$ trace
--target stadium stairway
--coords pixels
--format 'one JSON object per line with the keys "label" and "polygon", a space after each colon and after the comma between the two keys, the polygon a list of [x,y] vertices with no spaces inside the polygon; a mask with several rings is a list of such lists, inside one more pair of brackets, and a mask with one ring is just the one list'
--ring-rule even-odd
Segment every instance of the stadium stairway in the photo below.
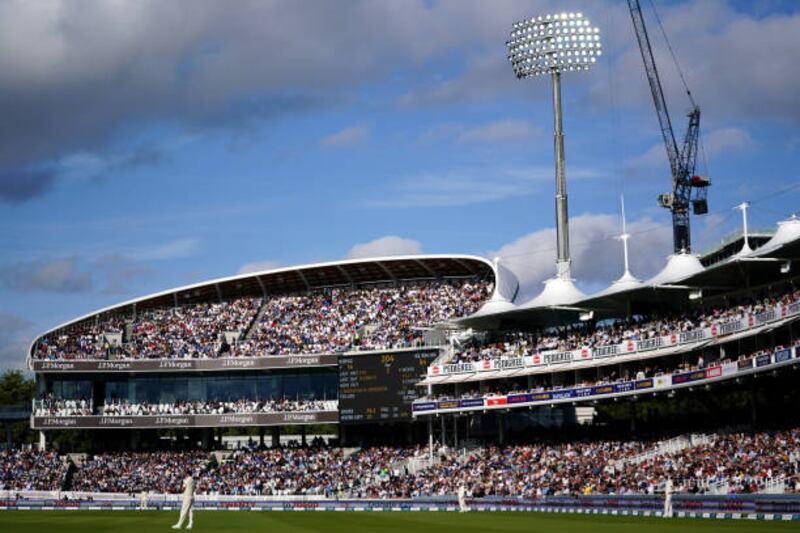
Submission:
{"label": "stadium stairway", "polygon": [[256,329],[256,325],[260,323],[262,317],[266,310],[266,306],[267,302],[264,298],[261,303],[260,307],[254,318],[252,319],[251,323],[246,326],[244,330],[244,333],[241,337],[242,340],[246,340],[250,339],[253,335]]}
{"label": "stadium stairway", "polygon": [[671,455],[692,448],[700,446],[713,444],[715,440],[715,436],[706,434],[688,434],[678,436],[671,439],[659,442],[654,448],[646,452],[627,459],[625,462],[632,464],[639,464],[661,455]]}

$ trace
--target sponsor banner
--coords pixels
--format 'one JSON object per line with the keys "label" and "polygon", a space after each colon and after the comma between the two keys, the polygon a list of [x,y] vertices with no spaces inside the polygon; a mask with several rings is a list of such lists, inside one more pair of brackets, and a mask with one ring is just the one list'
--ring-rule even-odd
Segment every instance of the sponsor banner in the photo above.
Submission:
{"label": "sponsor banner", "polygon": [[514,358],[508,359],[503,359],[495,361],[495,368],[499,370],[511,369],[516,368],[522,368],[524,365],[524,361],[522,357],[518,357]]}
{"label": "sponsor banner", "polygon": [[437,403],[439,404],[439,409],[456,409],[460,407],[460,402],[457,400],[441,400]]}
{"label": "sponsor banner", "polygon": [[484,398],[471,398],[459,400],[459,407],[479,407],[484,405]]}
{"label": "sponsor banner", "polygon": [[468,363],[447,364],[443,366],[443,372],[444,374],[472,372],[475,368],[472,362],[466,362]]}
{"label": "sponsor banner", "polygon": [[486,360],[482,361],[476,362],[473,365],[473,369],[479,371],[485,371],[494,369],[495,365],[495,361],[491,360]]}
{"label": "sponsor banner", "polygon": [[706,330],[702,329],[697,329],[699,330],[694,330],[683,332],[679,335],[679,341],[681,344],[690,342],[694,342],[702,340],[706,338]]}
{"label": "sponsor banner", "polygon": [[414,411],[426,411],[433,410],[437,409],[438,403],[430,401],[428,402],[420,402],[414,403],[412,407]]}
{"label": "sponsor banner", "polygon": [[742,359],[738,361],[737,365],[739,370],[748,369],[753,367],[753,358],[745,358],[747,359]]}
{"label": "sponsor banner", "polygon": [[737,373],[738,369],[738,365],[735,361],[730,363],[724,363],[722,366],[722,375],[725,376],[731,375]]}
{"label": "sponsor banner", "polygon": [[530,397],[530,401],[547,401],[552,399],[552,394],[549,392],[537,392],[529,395]]}
{"label": "sponsor banner", "polygon": [[505,405],[508,403],[506,397],[490,397],[486,399],[486,404],[489,406],[494,406]]}
{"label": "sponsor banner", "polygon": [[591,396],[592,391],[591,387],[585,387],[583,388],[575,389],[575,397],[579,397],[579,398]]}
{"label": "sponsor banner", "polygon": [[597,358],[600,357],[606,357],[616,355],[619,353],[619,345],[609,345],[596,348],[593,348],[593,357]]}
{"label": "sponsor banner", "polygon": [[442,368],[438,365],[432,365],[428,370],[428,374],[434,376],[438,375],[442,372]]}
{"label": "sponsor banner", "polygon": [[573,352],[555,352],[547,353],[543,354],[545,364],[555,364],[572,362],[574,357],[573,356]]}
{"label": "sponsor banner", "polygon": [[640,351],[647,351],[656,349],[661,347],[664,345],[663,341],[661,337],[656,337],[654,338],[641,340],[636,342],[637,350]]}
{"label": "sponsor banner", "polygon": [[736,319],[722,324],[718,326],[719,335],[724,335],[732,333],[740,330],[746,328],[742,320]]}
{"label": "sponsor banner", "polygon": [[658,388],[667,387],[671,385],[671,376],[661,375],[663,376],[658,376],[654,378],[654,386]]}
{"label": "sponsor banner", "polygon": [[789,304],[790,305],[786,306],[789,314],[795,314],[800,313],[800,301]]}
{"label": "sponsor banner", "polygon": [[529,364],[537,366],[543,364],[543,359],[542,355],[537,353],[531,356],[531,363]]}
{"label": "sponsor banner", "polygon": [[32,429],[38,429],[79,428],[83,429],[112,428],[147,428],[170,427],[200,427],[278,425],[328,423],[338,423],[338,412],[334,411],[319,412],[250,413],[235,413],[208,415],[174,415],[152,416],[73,416],[57,417],[51,416],[33,417]]}
{"label": "sponsor banner", "polygon": [[512,404],[527,403],[533,401],[531,394],[511,394],[513,395],[508,395],[507,400],[508,404]]}
{"label": "sponsor banner", "polygon": [[558,390],[551,392],[551,399],[556,400],[574,398],[575,396],[575,391],[572,389],[561,389],[563,390]]}
{"label": "sponsor banner", "polygon": [[792,349],[785,349],[774,352],[774,363],[778,363],[790,360],[792,357]]}
{"label": "sponsor banner", "polygon": [[722,370],[722,366],[717,365],[717,366],[710,367],[706,369],[706,378],[714,378],[721,377],[723,374]]}
{"label": "sponsor banner", "polygon": [[777,318],[777,314],[775,309],[771,309],[755,315],[755,322],[760,325],[761,324],[775,320]]}
{"label": "sponsor banner", "polygon": [[755,357],[755,365],[756,367],[760,367],[765,366],[771,364],[771,355],[769,354],[763,354]]}
{"label": "sponsor banner", "polygon": [[706,379],[706,370],[698,370],[690,372],[681,374],[676,374],[672,376],[672,384],[674,385],[692,382]]}
{"label": "sponsor banner", "polygon": [[600,395],[611,394],[616,392],[615,387],[612,383],[607,385],[603,385],[597,386],[591,388],[591,395]]}
{"label": "sponsor banner", "polygon": [[201,359],[157,359],[135,360],[117,360],[101,361],[95,360],[31,361],[32,371],[37,372],[156,372],[199,371],[258,370],[281,368],[302,367],[331,366],[337,365],[338,355],[298,355],[296,356],[277,356]]}
{"label": "sponsor banner", "polygon": [[646,389],[655,387],[654,386],[654,380],[652,379],[646,379],[642,380],[639,380],[635,382],[635,389],[638,390]]}
{"label": "sponsor banner", "polygon": [[621,382],[623,383],[619,383],[615,384],[616,393],[617,392],[626,392],[630,391],[634,389],[634,383],[632,382]]}

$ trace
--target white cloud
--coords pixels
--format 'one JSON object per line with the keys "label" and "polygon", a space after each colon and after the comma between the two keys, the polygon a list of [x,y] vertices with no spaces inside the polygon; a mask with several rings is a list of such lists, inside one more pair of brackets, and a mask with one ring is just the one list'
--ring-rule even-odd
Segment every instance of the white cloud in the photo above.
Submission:
{"label": "white cloud", "polygon": [[[550,167],[506,168],[478,167],[438,172],[426,172],[401,179],[389,190],[383,190],[380,197],[367,202],[367,206],[382,208],[447,207],[479,204],[522,195],[532,194],[537,191],[542,183],[552,183],[554,170]],[[570,180],[576,180],[599,177],[598,173],[592,170],[573,168],[568,173]]]}
{"label": "white cloud", "polygon": [[279,261],[271,260],[264,260],[260,261],[250,262],[241,266],[236,274],[244,274],[269,270],[275,269],[281,267],[282,265]]}
{"label": "white cloud", "polygon": [[369,130],[366,126],[360,125],[346,128],[340,131],[325,137],[319,141],[320,146],[328,148],[335,148],[348,147],[363,143],[369,138]]}
{"label": "white cloud", "polygon": [[[747,130],[736,127],[727,127],[712,130],[704,135],[702,140],[706,155],[710,157],[717,157],[724,154],[734,153],[735,154],[748,149],[756,143]],[[669,168],[669,164],[663,143],[657,143],[642,154],[629,159],[626,164],[630,168],[653,167]]]}
{"label": "white cloud", "polygon": [[529,122],[518,120],[507,119],[486,124],[471,128],[464,131],[456,138],[456,142],[460,144],[508,142],[528,140],[540,134],[542,132],[532,126]]}
{"label": "white cloud", "polygon": [[704,136],[703,142],[706,153],[709,157],[712,157],[727,153],[738,153],[752,147],[756,143],[751,135],[743,128],[732,128],[722,128],[714,130]]}
{"label": "white cloud", "polygon": [[135,260],[146,261],[168,260],[189,257],[197,253],[200,247],[200,240],[195,238],[184,238],[162,244],[131,251],[128,255]]}
{"label": "white cloud", "polygon": [[[570,218],[570,242],[573,274],[578,284],[593,290],[608,284],[621,275],[623,269],[622,246],[614,237],[620,233],[620,220],[615,215],[586,213]],[[530,233],[502,246],[499,250],[491,252],[488,256],[499,257],[517,276],[521,285],[522,298],[533,296],[541,290],[541,282],[555,274],[555,228],[551,227]],[[629,242],[632,273],[641,279],[645,279],[658,271],[665,263],[666,257],[671,253],[672,234],[669,226],[655,223],[648,217],[628,223],[628,231],[632,236]]]}
{"label": "white cloud", "polygon": [[352,259],[404,255],[414,255],[422,253],[422,244],[418,241],[411,239],[402,238],[398,236],[386,236],[364,243],[357,244],[352,247],[347,254],[347,258]]}

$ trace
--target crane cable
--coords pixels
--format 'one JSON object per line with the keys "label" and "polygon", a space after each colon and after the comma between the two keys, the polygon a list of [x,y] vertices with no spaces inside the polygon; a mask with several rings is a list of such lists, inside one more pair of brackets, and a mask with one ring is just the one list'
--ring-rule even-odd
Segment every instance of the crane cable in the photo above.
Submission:
{"label": "crane cable", "polygon": [[670,42],[655,5],[655,0],[649,0],[655,17],[655,19],[662,34],[669,50],[687,95],[693,108],[697,107],[691,92],[686,81],[684,74],[681,68],[676,55]]}

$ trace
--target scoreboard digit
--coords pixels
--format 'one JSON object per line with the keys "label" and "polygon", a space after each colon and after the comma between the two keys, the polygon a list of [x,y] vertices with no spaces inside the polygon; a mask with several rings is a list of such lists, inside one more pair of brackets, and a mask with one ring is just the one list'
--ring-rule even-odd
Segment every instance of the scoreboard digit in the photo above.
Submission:
{"label": "scoreboard digit", "polygon": [[428,367],[438,354],[438,350],[422,350],[416,351],[345,356],[339,356],[339,386],[338,393],[339,401],[340,423],[411,420],[411,404],[418,396],[419,392],[416,385],[424,376]]}

